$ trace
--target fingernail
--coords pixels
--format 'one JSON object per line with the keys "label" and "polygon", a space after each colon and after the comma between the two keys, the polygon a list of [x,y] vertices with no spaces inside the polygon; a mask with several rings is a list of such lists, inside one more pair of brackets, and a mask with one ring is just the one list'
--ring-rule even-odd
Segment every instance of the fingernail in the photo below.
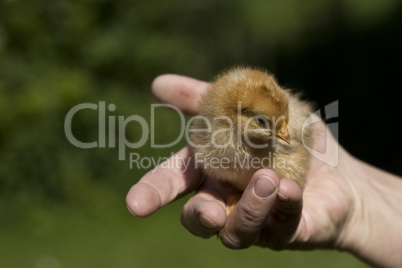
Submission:
{"label": "fingernail", "polygon": [[271,177],[264,175],[260,175],[257,180],[254,186],[253,191],[255,195],[259,198],[267,198],[271,196],[277,189],[277,185],[276,184]]}
{"label": "fingernail", "polygon": [[130,209],[127,205],[127,208],[132,215],[136,217],[138,216],[131,210]]}
{"label": "fingernail", "polygon": [[277,195],[280,200],[284,202],[288,202],[290,199],[290,198],[278,192],[278,194]]}
{"label": "fingernail", "polygon": [[201,212],[199,215],[199,218],[202,224],[207,227],[210,228],[216,228],[217,226],[213,221],[203,214]]}

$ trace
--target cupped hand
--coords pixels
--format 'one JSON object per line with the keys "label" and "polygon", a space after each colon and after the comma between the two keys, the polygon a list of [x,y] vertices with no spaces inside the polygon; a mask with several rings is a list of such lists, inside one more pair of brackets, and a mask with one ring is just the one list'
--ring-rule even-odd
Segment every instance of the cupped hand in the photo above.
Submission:
{"label": "cupped hand", "polygon": [[[192,150],[187,146],[166,161],[179,161],[180,165],[163,165],[152,172],[147,173],[141,180],[130,189],[126,199],[129,210],[138,217],[146,217],[170,202],[190,192],[195,191],[194,195],[184,206],[181,218],[182,223],[192,234],[206,238],[217,234],[224,245],[230,248],[244,248],[254,245],[275,249],[294,248],[303,249],[341,247],[347,234],[346,226],[353,214],[355,201],[353,181],[346,178],[348,170],[344,164],[351,157],[341,148],[322,122],[314,123],[315,149],[326,148],[326,160],[339,159],[337,168],[325,163],[325,159],[319,160],[313,157],[307,179],[307,185],[304,191],[294,181],[284,178],[280,178],[272,170],[262,169],[255,173],[237,205],[228,217],[225,211],[225,199],[237,191],[230,186],[206,176],[200,170],[195,168]],[[177,106],[184,112],[192,115],[197,114],[197,107],[202,93],[208,88],[208,83],[177,75],[164,75],[156,78],[152,86],[153,92],[159,101]],[[189,161],[190,165],[184,165]]]}

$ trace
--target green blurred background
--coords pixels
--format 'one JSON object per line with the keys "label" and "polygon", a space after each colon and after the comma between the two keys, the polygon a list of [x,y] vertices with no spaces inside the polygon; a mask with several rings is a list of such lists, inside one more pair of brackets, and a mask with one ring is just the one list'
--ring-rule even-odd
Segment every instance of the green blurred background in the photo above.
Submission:
{"label": "green blurred background", "polygon": [[[66,1],[60,0],[0,0],[0,267],[7,267],[242,267],[246,266],[315,267],[368,267],[348,254],[331,251],[290,251],[276,252],[255,247],[240,251],[227,250],[217,239],[204,240],[190,235],[179,223],[181,208],[188,196],[168,206],[146,219],[135,218],[126,209],[125,196],[130,187],[149,169],[130,169],[128,161],[119,161],[116,148],[78,149],[68,142],[64,133],[64,119],[68,111],[81,102],[116,104],[116,110],[106,114],[114,116],[137,114],[150,120],[150,104],[156,103],[149,90],[153,78],[162,73],[177,73],[209,80],[221,70],[233,65],[242,64],[264,67],[276,75],[280,84],[305,91],[306,96],[320,108],[334,100],[340,100],[340,142],[354,155],[386,170],[401,174],[399,137],[402,132],[396,126],[399,110],[397,93],[401,88],[399,79],[402,65],[402,6],[398,0],[325,0],[240,1],[182,0],[160,1],[118,0],[114,1],[98,0]],[[73,121],[73,134],[82,141],[93,141],[98,139],[98,116],[96,110],[80,111]],[[160,143],[173,141],[178,133],[179,119],[175,112],[158,109],[156,139]],[[185,144],[183,139],[177,146],[166,149],[151,149],[149,142],[138,150],[128,150],[149,157],[168,156]],[[133,123],[127,129],[128,140],[136,141],[141,135],[139,126]]]}

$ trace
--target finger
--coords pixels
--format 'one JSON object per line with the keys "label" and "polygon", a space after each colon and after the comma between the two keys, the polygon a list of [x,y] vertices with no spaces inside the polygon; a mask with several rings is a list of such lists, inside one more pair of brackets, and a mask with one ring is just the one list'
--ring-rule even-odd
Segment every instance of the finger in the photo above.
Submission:
{"label": "finger", "polygon": [[185,113],[192,114],[198,114],[198,104],[201,98],[201,94],[208,88],[209,84],[205,82],[191,78],[183,76],[171,74],[166,74],[156,77],[152,84],[152,89],[153,93],[158,100],[163,103],[168,103],[173,105],[177,107]]}
{"label": "finger", "polygon": [[195,235],[202,237],[207,238],[215,234],[220,229],[225,226],[227,218],[225,208],[225,201],[228,195],[239,192],[234,188],[230,187],[226,184],[215,179],[207,178],[202,187],[185,205],[181,217],[181,221],[184,227]]}
{"label": "finger", "polygon": [[276,200],[279,182],[279,177],[271,170],[266,169],[257,171],[253,176],[249,184],[245,190],[239,202],[228,217],[227,222],[224,228],[220,230],[219,237],[224,245],[230,248],[238,249],[248,247],[255,243],[259,236],[261,231]]}
{"label": "finger", "polygon": [[127,206],[131,213],[139,217],[147,217],[161,207],[167,204],[180,196],[196,189],[202,183],[202,178],[199,171],[195,169],[193,154],[190,148],[187,146],[174,155],[157,167],[149,172],[136,184],[131,188],[127,195],[126,200]]}
{"label": "finger", "polygon": [[302,190],[298,184],[292,180],[288,179],[281,179],[277,199],[268,218],[266,227],[261,233],[260,241],[256,244],[267,247],[272,249],[279,250],[288,246],[298,227],[301,218],[303,203],[302,194]]}
{"label": "finger", "polygon": [[183,209],[183,212],[181,216],[181,221],[184,227],[188,230],[193,234],[204,238],[208,238],[216,233],[220,229],[225,225],[226,221],[226,215],[224,207],[223,201],[206,192],[199,192],[187,202]]}

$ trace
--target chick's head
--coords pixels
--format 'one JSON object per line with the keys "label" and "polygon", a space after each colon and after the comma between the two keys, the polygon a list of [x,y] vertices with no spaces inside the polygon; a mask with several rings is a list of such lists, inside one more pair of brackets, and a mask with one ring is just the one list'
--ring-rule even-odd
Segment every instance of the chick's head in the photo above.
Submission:
{"label": "chick's head", "polygon": [[232,122],[234,129],[242,132],[243,137],[255,143],[266,143],[270,138],[277,137],[289,144],[290,138],[287,127],[289,120],[289,113],[287,92],[280,88],[273,76],[261,70],[241,67],[230,70],[218,76],[204,96],[200,106],[200,113],[209,117],[222,117],[229,120],[213,120],[210,124],[230,124],[226,122]]}

